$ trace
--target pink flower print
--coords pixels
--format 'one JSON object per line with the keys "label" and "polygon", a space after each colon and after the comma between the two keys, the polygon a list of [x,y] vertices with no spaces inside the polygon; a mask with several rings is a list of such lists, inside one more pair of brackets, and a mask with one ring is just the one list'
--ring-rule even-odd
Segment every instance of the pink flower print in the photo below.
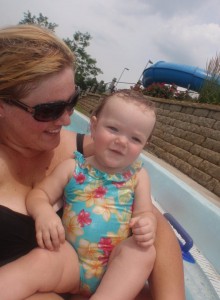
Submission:
{"label": "pink flower print", "polygon": [[98,188],[94,190],[94,195],[95,193],[94,197],[97,198],[103,198],[105,195],[107,191],[107,189],[102,186],[98,187]]}
{"label": "pink flower print", "polygon": [[125,179],[129,179],[132,175],[131,171],[129,170],[127,171],[122,174]]}
{"label": "pink flower print", "polygon": [[78,184],[83,184],[85,180],[85,175],[82,173],[77,174],[74,172],[73,176]]}
{"label": "pink flower print", "polygon": [[112,243],[112,239],[108,237],[109,238],[101,238],[98,244],[99,249],[103,250],[105,252],[109,252],[107,253],[111,252],[114,246]]}
{"label": "pink flower print", "polygon": [[102,263],[101,264],[104,266],[107,265],[109,259],[110,253],[105,254],[105,252],[103,255],[98,257],[98,261]]}
{"label": "pink flower print", "polygon": [[81,227],[84,227],[86,225],[90,225],[92,223],[92,219],[90,217],[90,213],[85,211],[84,209],[82,210],[81,210],[77,217],[77,220]]}
{"label": "pink flower print", "polygon": [[110,255],[114,246],[112,243],[112,242],[111,238],[101,238],[98,244],[98,248],[102,250],[104,252],[102,256],[99,256],[98,260],[102,262],[102,264],[106,264],[108,261]]}
{"label": "pink flower print", "polygon": [[124,185],[125,182],[112,182],[112,183],[115,187],[119,189],[120,188]]}

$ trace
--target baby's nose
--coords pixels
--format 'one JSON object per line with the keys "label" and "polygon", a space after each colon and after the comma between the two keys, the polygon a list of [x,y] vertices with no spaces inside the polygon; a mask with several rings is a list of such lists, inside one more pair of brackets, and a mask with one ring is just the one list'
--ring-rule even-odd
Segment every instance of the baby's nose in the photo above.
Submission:
{"label": "baby's nose", "polygon": [[121,135],[122,136],[117,137],[115,141],[115,144],[120,144],[123,145],[121,144],[125,145],[127,142],[127,138],[125,136]]}

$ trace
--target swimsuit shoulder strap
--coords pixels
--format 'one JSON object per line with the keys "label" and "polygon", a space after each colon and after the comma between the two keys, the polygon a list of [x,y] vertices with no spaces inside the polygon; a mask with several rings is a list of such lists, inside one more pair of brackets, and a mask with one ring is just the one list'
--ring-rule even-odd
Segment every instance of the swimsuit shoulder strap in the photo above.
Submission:
{"label": "swimsuit shoulder strap", "polygon": [[81,153],[82,155],[83,153],[83,142],[85,134],[77,133],[76,140],[77,151]]}

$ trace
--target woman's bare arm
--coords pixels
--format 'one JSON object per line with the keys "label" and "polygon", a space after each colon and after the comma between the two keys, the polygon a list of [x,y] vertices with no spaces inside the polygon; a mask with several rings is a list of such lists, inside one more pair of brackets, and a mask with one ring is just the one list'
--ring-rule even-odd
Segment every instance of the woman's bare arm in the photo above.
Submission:
{"label": "woman's bare arm", "polygon": [[149,280],[150,284],[150,289],[154,300],[185,300],[184,278],[183,267],[183,262],[180,247],[177,239],[170,225],[157,208],[154,208],[154,212],[157,218],[157,228],[155,244],[157,254],[156,259],[152,273]]}

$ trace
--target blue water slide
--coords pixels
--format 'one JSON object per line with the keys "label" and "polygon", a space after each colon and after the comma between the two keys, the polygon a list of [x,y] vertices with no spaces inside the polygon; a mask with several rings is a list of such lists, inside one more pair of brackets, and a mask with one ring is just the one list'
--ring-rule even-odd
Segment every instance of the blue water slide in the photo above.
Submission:
{"label": "blue water slide", "polygon": [[190,66],[186,65],[171,63],[163,61],[159,61],[148,68],[144,70],[143,75],[142,83],[144,87],[148,87],[150,85],[155,82],[163,83],[172,84],[198,92],[203,85],[204,81],[207,77],[207,71],[194,66]]}

